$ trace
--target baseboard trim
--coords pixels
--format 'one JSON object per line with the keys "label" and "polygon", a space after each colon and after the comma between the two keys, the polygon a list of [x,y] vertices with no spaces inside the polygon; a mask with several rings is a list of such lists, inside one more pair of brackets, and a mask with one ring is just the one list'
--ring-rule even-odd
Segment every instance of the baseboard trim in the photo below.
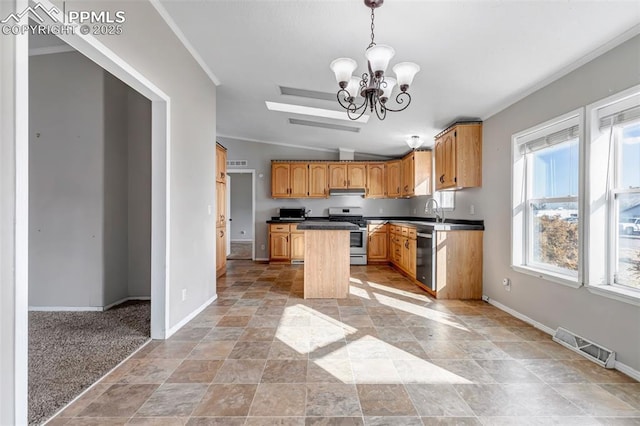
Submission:
{"label": "baseboard trim", "polygon": [[[492,305],[533,326],[550,335],[554,335],[555,330],[542,324],[515,310],[506,306],[501,303],[494,300],[485,295],[483,299]],[[619,371],[639,381],[640,381],[640,371],[637,370],[619,361],[615,361],[614,368]]]}
{"label": "baseboard trim", "polygon": [[29,306],[28,309],[30,311],[55,312],[96,312],[105,311],[125,302],[135,300],[151,300],[150,296],[133,296],[129,297],[126,297],[103,307],[97,306],[82,307],[64,306]]}
{"label": "baseboard trim", "polygon": [[63,411],[86,394],[110,374],[130,359],[136,354],[147,346],[152,340],[150,337],[146,342],[123,360],[97,380],[73,399],[70,401],[56,412],[41,425],[42,426],[46,425]]}
{"label": "baseboard trim", "polygon": [[268,262],[269,260],[269,258],[255,258],[254,261],[259,262]]}
{"label": "baseboard trim", "polygon": [[200,313],[208,306],[216,300],[218,296],[216,294],[191,313],[186,317],[179,322],[168,330],[165,338],[167,339],[174,334],[185,325],[194,318]]}

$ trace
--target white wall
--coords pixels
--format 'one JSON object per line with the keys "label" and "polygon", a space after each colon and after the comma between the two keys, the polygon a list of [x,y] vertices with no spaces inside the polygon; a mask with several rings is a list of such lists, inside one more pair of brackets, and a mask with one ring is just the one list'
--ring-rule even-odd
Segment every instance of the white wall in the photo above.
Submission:
{"label": "white wall", "polygon": [[[640,372],[640,307],[592,294],[586,288],[574,289],[515,272],[510,267],[510,219],[511,138],[513,134],[640,83],[640,36],[637,36],[534,93],[485,121],[483,135],[483,188],[459,191],[456,196],[456,208],[451,217],[485,220],[484,253],[484,293],[493,299],[551,328],[562,326],[616,351],[620,362]],[[512,278],[512,292],[504,292],[501,283],[502,277]],[[468,213],[470,204],[476,205],[476,216]]]}
{"label": "white wall", "polygon": [[102,306],[103,265],[104,121],[103,71],[92,62],[78,53],[67,53],[30,57],[30,121],[30,210],[29,265],[30,283],[29,302],[31,306]]}
{"label": "white wall", "polygon": [[[335,196],[324,199],[271,199],[271,160],[338,160],[338,152],[330,152],[298,148],[265,143],[259,143],[220,137],[219,142],[228,149],[227,160],[247,160],[248,164],[242,168],[256,169],[256,236],[255,240],[256,258],[268,258],[268,229],[266,221],[278,215],[278,208],[284,207],[288,208],[305,207],[312,210],[311,216],[328,216],[328,207],[342,207],[351,206],[362,207],[366,216],[409,216],[411,201],[404,199],[367,199],[356,196]],[[259,174],[263,174],[263,178],[259,178]]]}
{"label": "white wall", "polygon": [[253,239],[252,206],[253,202],[252,197],[252,173],[232,173],[229,180],[231,182],[230,189],[230,210],[231,228],[230,237],[231,241],[238,240],[249,240]]}

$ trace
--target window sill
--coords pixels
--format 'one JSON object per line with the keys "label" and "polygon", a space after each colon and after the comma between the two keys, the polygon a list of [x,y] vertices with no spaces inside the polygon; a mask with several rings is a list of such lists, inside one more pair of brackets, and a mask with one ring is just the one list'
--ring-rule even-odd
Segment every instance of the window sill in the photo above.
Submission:
{"label": "window sill", "polygon": [[592,293],[619,301],[631,304],[636,306],[640,306],[640,292],[613,285],[586,285],[585,287]]}
{"label": "window sill", "polygon": [[573,288],[580,288],[582,285],[578,281],[577,277],[575,278],[570,278],[565,275],[558,274],[548,271],[544,271],[524,266],[520,266],[512,265],[512,269],[518,272],[533,276],[542,279],[567,286]]}

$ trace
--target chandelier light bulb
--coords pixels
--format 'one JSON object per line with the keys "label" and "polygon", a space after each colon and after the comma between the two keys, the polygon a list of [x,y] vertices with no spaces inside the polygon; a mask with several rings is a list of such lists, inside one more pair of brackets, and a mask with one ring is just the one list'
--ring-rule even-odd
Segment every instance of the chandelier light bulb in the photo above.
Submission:
{"label": "chandelier light bulb", "polygon": [[376,78],[380,78],[385,73],[389,63],[395,54],[395,50],[391,47],[386,45],[375,45],[368,48],[365,53],[366,59],[367,59]]}
{"label": "chandelier light bulb", "polygon": [[357,64],[355,60],[348,58],[338,58],[331,62],[330,68],[335,74],[336,80],[341,88],[344,89],[347,85],[350,80],[353,73],[357,67]]}
{"label": "chandelier light bulb", "polygon": [[395,79],[391,77],[384,77],[383,83],[381,83],[381,88],[383,92],[380,98],[381,102],[385,103],[387,99],[391,97],[391,94],[396,84],[396,79]]}
{"label": "chandelier light bulb", "polygon": [[397,82],[401,89],[404,93],[408,89],[412,82],[416,73],[420,71],[420,67],[416,64],[411,62],[403,62],[397,64],[392,68],[397,78]]}

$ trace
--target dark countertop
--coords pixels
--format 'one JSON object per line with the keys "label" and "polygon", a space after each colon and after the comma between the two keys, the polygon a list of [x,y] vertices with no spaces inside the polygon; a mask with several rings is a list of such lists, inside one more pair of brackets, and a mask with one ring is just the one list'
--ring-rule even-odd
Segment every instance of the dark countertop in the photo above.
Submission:
{"label": "dark countertop", "polygon": [[[437,231],[464,230],[484,230],[484,220],[445,219],[445,223],[438,223],[428,218],[422,218],[406,216],[396,216],[394,217],[363,217],[367,222],[382,223],[391,223],[401,225],[407,225],[414,226],[419,230]],[[267,221],[268,224],[275,223],[295,223],[302,224],[310,222],[329,223],[327,217],[310,217],[302,221],[281,220],[276,217],[272,217],[272,219]],[[298,229],[301,229],[299,225]]]}
{"label": "dark countertop", "polygon": [[300,222],[297,228],[299,230],[337,230],[356,231],[359,229],[358,226],[349,222],[341,222],[333,221],[335,222],[323,221],[308,220],[306,221]]}

